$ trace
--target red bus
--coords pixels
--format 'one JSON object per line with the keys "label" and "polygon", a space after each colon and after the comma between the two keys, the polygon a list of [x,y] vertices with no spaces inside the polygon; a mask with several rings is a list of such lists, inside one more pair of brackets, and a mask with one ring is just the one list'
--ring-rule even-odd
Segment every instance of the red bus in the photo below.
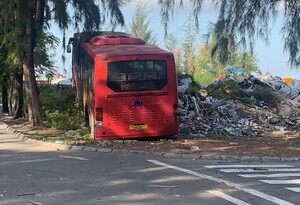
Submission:
{"label": "red bus", "polygon": [[[178,135],[178,123],[177,118],[178,110],[177,79],[173,54],[163,50],[155,46],[148,44],[141,39],[137,38],[125,33],[117,32],[95,32],[93,33],[76,33],[73,38],[70,38],[69,43],[73,45],[72,68],[74,83],[76,88],[77,100],[85,113],[86,119],[91,128],[91,138],[97,140],[119,138],[128,138],[161,136]],[[70,46],[68,46],[68,52],[70,52]]]}

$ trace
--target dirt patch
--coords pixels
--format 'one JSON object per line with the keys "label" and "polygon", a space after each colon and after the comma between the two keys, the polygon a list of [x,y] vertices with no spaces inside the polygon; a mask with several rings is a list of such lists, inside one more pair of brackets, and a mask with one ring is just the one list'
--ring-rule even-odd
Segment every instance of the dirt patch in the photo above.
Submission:
{"label": "dirt patch", "polygon": [[44,141],[54,141],[58,139],[62,139],[72,144],[87,144],[91,146],[96,146],[106,148],[114,148],[132,150],[163,152],[192,154],[223,155],[248,156],[265,156],[288,157],[300,157],[300,131],[279,131],[268,133],[262,137],[231,137],[223,136],[199,138],[195,138],[186,135],[182,135],[165,138],[147,138],[139,139],[117,140],[105,140],[95,143],[90,143],[89,140],[85,140],[78,137],[72,137],[71,141],[65,140],[67,139],[64,135],[65,131],[57,130],[50,126],[45,126],[34,130],[27,121],[23,119],[16,120],[12,120],[11,117],[4,116],[0,119],[13,128],[33,138],[38,139],[42,136]]}

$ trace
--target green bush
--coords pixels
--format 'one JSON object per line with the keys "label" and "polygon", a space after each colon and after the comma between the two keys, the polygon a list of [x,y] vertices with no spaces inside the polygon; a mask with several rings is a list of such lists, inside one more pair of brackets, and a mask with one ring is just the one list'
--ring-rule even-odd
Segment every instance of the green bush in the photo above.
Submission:
{"label": "green bush", "polygon": [[207,85],[213,82],[214,77],[213,76],[211,73],[202,73],[196,72],[198,73],[194,73],[193,77],[195,82],[200,85],[202,84],[206,84]]}
{"label": "green bush", "polygon": [[251,93],[255,99],[259,101],[263,101],[267,104],[271,106],[275,106],[281,101],[281,97],[274,91],[270,88],[261,86],[256,86]]}
{"label": "green bush", "polygon": [[47,121],[52,124],[55,128],[62,130],[72,130],[79,129],[81,124],[84,122],[84,117],[81,113],[80,111],[73,109],[74,110],[60,111],[57,110],[53,112],[46,112]]}
{"label": "green bush", "polygon": [[207,87],[208,94],[216,98],[221,99],[239,99],[243,98],[248,97],[248,95],[244,90],[239,87],[238,83],[232,80],[228,80],[224,81],[220,81],[219,83],[212,84]]}
{"label": "green bush", "polygon": [[57,89],[57,86],[53,85],[46,85],[39,87],[39,97],[41,106],[42,116],[44,120],[46,116],[46,112],[53,112],[57,110],[60,111],[65,111],[69,109],[70,108],[74,107],[75,97],[75,93],[73,89],[67,89],[63,90]]}
{"label": "green bush", "polygon": [[74,106],[75,98],[75,94],[73,89],[57,89],[57,86],[53,85],[46,85],[39,87],[39,97],[40,101],[43,120],[47,121],[51,124],[58,129],[65,130],[72,130],[80,128],[80,126],[84,121],[84,117],[80,110]]}
{"label": "green bush", "polygon": [[177,75],[178,81],[179,81],[184,78],[190,78],[188,77],[193,78],[192,76],[193,75],[187,74],[179,70],[177,70]]}

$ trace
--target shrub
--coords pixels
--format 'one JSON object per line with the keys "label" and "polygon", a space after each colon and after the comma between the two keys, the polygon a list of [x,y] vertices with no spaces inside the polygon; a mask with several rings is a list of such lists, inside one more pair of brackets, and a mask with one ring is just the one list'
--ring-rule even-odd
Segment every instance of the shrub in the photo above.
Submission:
{"label": "shrub", "polygon": [[277,104],[281,101],[281,97],[274,91],[270,88],[261,86],[256,86],[251,93],[255,99],[259,101],[263,101],[267,104],[271,106],[275,106]]}
{"label": "shrub", "polygon": [[84,121],[84,117],[80,110],[74,106],[75,98],[75,94],[73,89],[67,89],[63,90],[61,89],[57,89],[57,86],[53,85],[45,85],[40,87],[39,88],[40,93],[39,95],[41,107],[42,115],[43,119],[48,121],[51,124],[58,129],[65,130],[76,129],[80,128],[80,126]]}
{"label": "shrub", "polygon": [[195,82],[200,85],[203,84],[207,84],[205,85],[212,83],[214,78],[212,74],[210,73],[204,73],[196,72],[198,73],[194,73],[193,77]]}
{"label": "shrub", "polygon": [[183,71],[177,70],[177,75],[178,81],[179,81],[184,78],[189,78],[189,76],[192,80],[192,75],[181,72]]}
{"label": "shrub", "polygon": [[80,126],[84,121],[84,117],[79,110],[72,109],[71,111],[70,109],[66,111],[61,111],[57,110],[53,112],[46,112],[47,121],[52,124],[52,125],[58,129],[65,130],[74,130],[80,128]]}
{"label": "shrub", "polygon": [[212,96],[219,99],[231,99],[235,98],[246,97],[247,96],[245,92],[241,89],[239,87],[238,83],[234,81],[230,80],[226,80],[228,81],[221,81],[217,83],[209,85],[207,88],[208,93]]}
{"label": "shrub", "polygon": [[75,99],[75,94],[73,89],[60,90],[54,85],[45,85],[38,88],[40,92],[39,97],[41,106],[42,116],[45,117],[47,111],[49,112],[53,112],[57,110],[61,111],[65,111],[73,106]]}

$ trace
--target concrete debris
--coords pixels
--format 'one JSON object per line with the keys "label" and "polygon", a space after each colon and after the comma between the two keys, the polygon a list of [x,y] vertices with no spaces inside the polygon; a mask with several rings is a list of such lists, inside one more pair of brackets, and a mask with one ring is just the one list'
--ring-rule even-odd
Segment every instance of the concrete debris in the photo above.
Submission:
{"label": "concrete debris", "polygon": [[[289,85],[281,78],[277,76],[275,77],[272,76],[268,73],[267,73],[263,75],[256,74],[256,76],[255,77],[263,83],[264,83],[272,88],[285,97],[286,97],[293,100],[296,98],[300,99],[299,98],[300,94],[300,80],[294,79],[292,83]],[[299,99],[298,102],[300,102]]]}
{"label": "concrete debris", "polygon": [[184,78],[180,80],[179,83],[178,87],[178,91],[180,94],[185,92],[189,87],[192,82],[192,79],[190,78]]}
{"label": "concrete debris", "polygon": [[68,131],[64,134],[68,137],[73,137],[77,135],[77,131],[73,130],[70,130]]}
{"label": "concrete debris", "polygon": [[199,151],[201,149],[197,146],[191,146],[190,150],[191,149],[193,151]]}
{"label": "concrete debris", "polygon": [[[283,97],[277,106],[271,106],[264,102],[256,100],[254,96],[248,97],[255,103],[246,103],[237,98],[223,99],[217,99],[213,97],[204,89],[199,90],[198,93],[190,94],[188,92],[191,82],[190,78],[181,79],[179,83],[179,99],[178,103],[179,109],[179,125],[180,133],[195,137],[203,137],[211,134],[231,136],[245,136],[249,137],[264,136],[266,132],[278,130],[280,131],[293,130],[300,131],[300,80],[295,80],[289,85],[279,77],[274,77],[267,73],[264,75],[256,75],[256,76],[244,74],[238,76],[230,75],[225,77],[224,81],[231,80],[237,82],[240,87],[247,91],[251,90],[257,86],[261,86],[270,88]],[[214,84],[222,83],[222,81],[216,81]]]}

